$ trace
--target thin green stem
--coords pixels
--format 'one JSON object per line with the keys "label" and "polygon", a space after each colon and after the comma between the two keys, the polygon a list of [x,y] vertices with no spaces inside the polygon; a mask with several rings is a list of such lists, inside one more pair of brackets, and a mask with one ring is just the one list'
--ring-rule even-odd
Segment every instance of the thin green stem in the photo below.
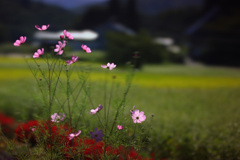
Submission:
{"label": "thin green stem", "polygon": [[[105,107],[106,106],[107,92],[107,79],[109,71],[108,71],[105,77],[104,88],[104,105]],[[107,124],[107,109],[104,107],[104,114],[105,120],[105,124]]]}
{"label": "thin green stem", "polygon": [[[87,95],[91,104],[92,104],[92,107],[95,108],[95,107],[92,100],[90,95],[89,94],[86,90],[85,87],[83,87],[85,92]],[[99,116],[97,112],[97,116],[99,121],[103,128],[105,128],[102,122],[102,121]]]}
{"label": "thin green stem", "polygon": [[[132,80],[133,78],[134,72],[132,72],[130,76],[128,81],[128,85],[126,91],[125,90],[123,98],[121,102],[117,108],[116,114],[113,122],[111,130],[109,136],[111,136],[113,129],[118,117],[121,107],[124,107],[124,105],[126,101],[126,97],[130,89]],[[132,71],[134,71],[133,69]]]}
{"label": "thin green stem", "polygon": [[40,66],[36,61],[34,57],[33,59],[35,63],[38,68],[38,69],[41,73],[46,82],[48,82],[47,77],[46,79],[45,75],[40,67]]}
{"label": "thin green stem", "polygon": [[69,119],[69,123],[71,127],[72,125],[72,117],[71,112],[70,101],[70,97],[69,93],[70,89],[69,74],[68,69],[66,69],[67,79],[67,99],[68,105]]}
{"label": "thin green stem", "polygon": [[[61,73],[63,68],[63,65],[62,64],[58,76],[57,77],[56,85],[54,86],[54,90],[53,90],[52,102],[55,96],[56,90],[57,89],[58,83],[60,79]],[[51,80],[53,79],[51,78]],[[53,103],[53,102],[52,103]]]}
{"label": "thin green stem", "polygon": [[110,109],[113,92],[114,86],[114,77],[112,80],[111,88],[109,101],[108,106],[107,113],[108,111],[107,115],[106,128],[107,128],[109,116]]}
{"label": "thin green stem", "polygon": [[[35,79],[37,83],[43,98],[44,103],[47,104],[46,100],[45,99],[43,90],[37,77],[36,74],[34,74],[33,70],[27,60],[25,59],[26,62],[29,68]],[[40,80],[41,82],[41,79]]]}

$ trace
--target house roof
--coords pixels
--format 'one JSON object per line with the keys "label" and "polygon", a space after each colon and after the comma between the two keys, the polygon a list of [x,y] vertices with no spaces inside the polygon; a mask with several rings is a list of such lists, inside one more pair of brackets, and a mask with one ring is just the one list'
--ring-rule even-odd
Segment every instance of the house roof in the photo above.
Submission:
{"label": "house roof", "polygon": [[120,32],[130,35],[134,35],[136,34],[133,30],[122,24],[117,22],[116,22],[109,21],[99,26],[94,28],[94,30],[101,34],[102,33],[106,33],[104,32],[111,31]]}
{"label": "house roof", "polygon": [[201,27],[205,24],[218,12],[220,8],[217,6],[213,6],[215,7],[211,7],[213,8],[209,10],[211,11],[209,11],[199,19],[193,24],[188,28],[187,29],[185,32],[186,35],[191,35],[198,31]]}

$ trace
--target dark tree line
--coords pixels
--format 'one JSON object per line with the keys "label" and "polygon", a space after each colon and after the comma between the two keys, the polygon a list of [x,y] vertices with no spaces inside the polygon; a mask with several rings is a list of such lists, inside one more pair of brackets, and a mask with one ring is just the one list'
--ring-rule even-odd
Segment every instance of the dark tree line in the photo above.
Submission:
{"label": "dark tree line", "polygon": [[46,24],[50,24],[51,26],[48,30],[58,30],[70,27],[75,16],[75,15],[65,10],[55,6],[46,5],[42,3],[29,0],[0,0],[0,33],[1,37],[0,42],[11,42],[16,39],[23,35],[27,35],[30,39],[32,35],[36,30],[34,26],[37,24],[39,25]]}
{"label": "dark tree line", "polygon": [[129,0],[124,3],[122,1],[116,0],[110,0],[107,7],[105,6],[95,6],[88,9],[82,16],[77,19],[74,26],[76,29],[93,28],[108,21],[110,21],[119,22],[136,31],[137,30],[139,29],[139,15],[137,9],[137,1],[135,0]]}

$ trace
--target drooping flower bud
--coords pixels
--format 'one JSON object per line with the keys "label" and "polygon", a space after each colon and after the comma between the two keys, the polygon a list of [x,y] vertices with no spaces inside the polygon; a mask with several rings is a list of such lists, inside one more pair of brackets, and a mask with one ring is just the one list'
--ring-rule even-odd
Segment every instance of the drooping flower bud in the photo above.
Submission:
{"label": "drooping flower bud", "polygon": [[64,39],[64,35],[60,35],[60,39],[63,40]]}

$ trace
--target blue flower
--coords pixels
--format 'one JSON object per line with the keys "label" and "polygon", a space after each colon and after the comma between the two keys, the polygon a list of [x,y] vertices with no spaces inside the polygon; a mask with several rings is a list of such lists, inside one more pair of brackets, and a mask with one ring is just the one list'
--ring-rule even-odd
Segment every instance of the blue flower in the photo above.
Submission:
{"label": "blue flower", "polygon": [[90,132],[92,140],[93,139],[95,139],[96,142],[101,141],[102,141],[102,139],[104,135],[102,132],[102,130],[98,130],[96,127],[94,132]]}

